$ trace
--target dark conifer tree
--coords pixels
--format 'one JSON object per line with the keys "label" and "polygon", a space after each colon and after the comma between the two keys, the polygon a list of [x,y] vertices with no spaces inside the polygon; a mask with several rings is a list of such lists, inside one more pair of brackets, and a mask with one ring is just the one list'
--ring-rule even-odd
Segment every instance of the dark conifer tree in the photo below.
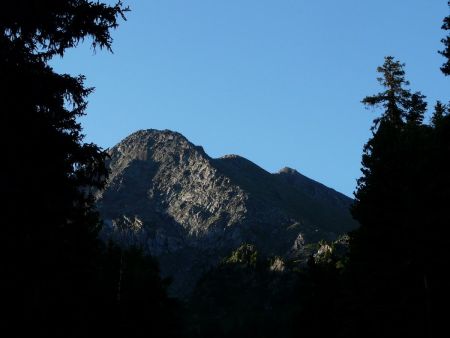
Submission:
{"label": "dark conifer tree", "polygon": [[[5,283],[3,304],[7,309],[7,316],[2,318],[13,335],[26,336],[31,331],[33,336],[86,337],[94,334],[96,326],[115,325],[115,323],[98,321],[107,301],[97,295],[109,280],[101,276],[100,264],[104,264],[97,236],[101,223],[93,206],[93,192],[103,186],[107,173],[105,166],[106,153],[94,144],[84,143],[82,130],[77,118],[85,114],[87,103],[86,99],[93,88],[85,88],[83,76],[75,77],[54,72],[48,63],[53,56],[63,57],[68,49],[89,38],[93,48],[111,49],[112,40],[111,33],[127,10],[120,1],[113,5],[85,0],[16,0],[3,2],[0,14],[0,91],[3,156],[2,175],[2,196],[6,197],[2,207],[1,246],[4,251],[2,269]],[[137,278],[127,278],[137,284]]]}
{"label": "dark conifer tree", "polygon": [[442,122],[444,118],[444,117],[447,113],[447,106],[443,104],[439,101],[437,101],[435,107],[434,106],[434,111],[431,119],[431,123],[433,127],[435,127],[439,126]]}
{"label": "dark conifer tree", "polygon": [[[450,34],[449,34],[440,41],[444,44],[444,49],[441,51],[438,52],[448,60],[442,65],[441,70],[446,76],[450,75]],[[450,29],[450,15],[446,16],[443,21],[442,29],[445,30],[449,31]],[[450,2],[449,0],[448,5],[450,8]]]}
{"label": "dark conifer tree", "polygon": [[99,268],[98,273],[100,286],[96,291],[96,320],[101,324],[95,327],[94,336],[150,337],[157,337],[172,338],[180,336],[180,317],[181,309],[178,302],[167,297],[168,279],[162,280],[160,276],[157,262],[151,257],[145,256],[139,248],[122,249],[109,242],[105,254],[99,256],[98,264]]}
{"label": "dark conifer tree", "polygon": [[418,126],[422,124],[424,119],[425,114],[427,109],[427,103],[424,101],[426,97],[419,92],[415,92],[417,93],[412,94],[409,101],[408,107],[406,114],[406,123],[411,126]]}
{"label": "dark conifer tree", "polygon": [[362,102],[370,106],[381,106],[383,110],[380,118],[375,119],[373,127],[373,136],[365,146],[362,161],[362,170],[363,176],[359,179],[352,213],[362,226],[351,235],[350,246],[349,267],[355,300],[355,307],[352,315],[355,319],[354,335],[373,336],[425,334],[428,324],[424,314],[425,304],[423,279],[426,259],[420,249],[421,237],[426,229],[426,215],[423,211],[425,201],[424,188],[426,184],[423,174],[426,170],[429,139],[428,127],[421,125],[426,108],[424,96],[419,93],[411,94],[405,87],[408,83],[405,79],[404,66],[391,57],[387,57],[383,66],[377,69],[383,76],[378,80],[387,90],[376,95],[365,98]]}
{"label": "dark conifer tree", "polygon": [[[355,194],[356,202],[352,211],[356,219],[363,224],[372,224],[373,220],[364,218],[372,214],[372,210],[361,210],[364,208],[378,208],[377,203],[384,203],[389,210],[396,210],[396,199],[391,200],[391,198],[385,199],[386,196],[380,196],[371,192],[374,189],[378,189],[377,180],[383,175],[390,174],[396,159],[395,149],[398,147],[399,135],[405,124],[404,118],[410,106],[410,91],[405,87],[410,84],[405,78],[404,65],[397,61],[392,57],[386,57],[383,66],[377,68],[377,72],[381,73],[382,76],[377,79],[386,90],[375,95],[364,98],[362,102],[367,106],[372,107],[381,107],[383,110],[380,117],[375,118],[373,123],[372,130],[373,136],[364,147],[362,162],[362,171],[363,175],[358,181],[358,186]],[[381,199],[378,201],[371,200],[376,197]],[[386,181],[387,185],[395,182]],[[387,166],[387,161],[393,163]]]}
{"label": "dark conifer tree", "polygon": [[[365,146],[362,158],[362,176],[358,181],[352,213],[362,226],[350,235],[350,252],[346,258],[337,300],[344,306],[324,321],[331,322],[342,322],[338,329],[339,335],[349,337],[372,337],[405,336],[437,337],[446,327],[446,309],[450,296],[447,284],[446,267],[450,258],[450,240],[448,204],[450,196],[450,117],[447,107],[438,101],[430,125],[422,124],[427,105],[421,92],[411,94],[404,86],[408,84],[404,76],[403,65],[388,56],[383,66],[377,69],[383,76],[378,79],[385,89],[382,93],[364,98],[363,104],[383,108],[380,116],[374,120],[372,137]],[[449,60],[449,36],[442,40],[446,48],[440,53]],[[450,30],[450,15],[444,19],[443,30]],[[448,60],[441,69],[446,76],[450,74]]]}
{"label": "dark conifer tree", "polygon": [[377,78],[378,81],[386,90],[375,95],[364,98],[362,102],[367,106],[372,107],[376,107],[380,106],[384,108],[384,112],[382,113],[381,117],[374,120],[374,130],[378,127],[380,122],[385,122],[394,127],[398,127],[402,125],[406,110],[409,104],[410,92],[405,87],[409,85],[409,82],[405,79],[404,64],[397,61],[391,56],[387,56],[383,65],[377,68],[377,71],[381,76]]}

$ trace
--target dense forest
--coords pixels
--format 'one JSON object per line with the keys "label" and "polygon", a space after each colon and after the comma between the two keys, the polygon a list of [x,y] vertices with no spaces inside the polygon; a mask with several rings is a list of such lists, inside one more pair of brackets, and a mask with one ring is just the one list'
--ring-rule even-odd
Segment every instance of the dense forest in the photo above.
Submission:
{"label": "dense forest", "polygon": [[[98,238],[102,222],[95,208],[94,192],[104,186],[109,174],[105,164],[108,154],[95,144],[86,143],[78,118],[86,113],[87,98],[93,89],[85,86],[83,76],[75,77],[56,73],[49,65],[49,61],[88,39],[94,48],[112,50],[111,32],[130,10],[119,1],[114,5],[84,0],[18,0],[3,2],[0,14],[0,79],[1,83],[3,163],[1,248],[4,286],[2,327],[7,336],[86,337],[119,334],[124,337],[336,337],[438,336],[445,324],[449,292],[445,277],[450,255],[449,207],[450,195],[450,104],[434,101],[431,119],[426,121],[428,106],[425,95],[411,89],[405,73],[405,65],[390,55],[377,70],[381,91],[362,99],[362,104],[379,112],[372,125],[372,135],[363,148],[361,174],[351,212],[361,227],[336,241],[319,243],[306,264],[262,256],[254,245],[245,243],[202,277],[189,299],[177,300],[168,296],[169,280],[161,278],[157,262],[134,248],[124,249]],[[441,69],[443,76],[450,76],[450,17],[444,14],[441,56],[444,60]]]}

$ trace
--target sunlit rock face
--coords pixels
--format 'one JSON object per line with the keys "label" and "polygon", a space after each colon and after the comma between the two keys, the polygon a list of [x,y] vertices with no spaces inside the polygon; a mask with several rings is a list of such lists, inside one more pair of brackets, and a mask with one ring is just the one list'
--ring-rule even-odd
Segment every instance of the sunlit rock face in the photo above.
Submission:
{"label": "sunlit rock face", "polygon": [[107,163],[111,172],[106,188],[97,195],[97,205],[105,223],[101,235],[103,239],[111,239],[124,246],[135,245],[159,259],[162,275],[173,277],[172,294],[183,296],[187,295],[201,274],[243,243],[253,243],[262,254],[284,257],[302,257],[306,256],[305,246],[323,239],[332,240],[356,226],[348,211],[351,199],[304,176],[292,169],[286,168],[275,174],[269,173],[248,160],[236,155],[229,155],[216,159],[210,158],[201,147],[193,145],[181,134],[166,130],[142,130],[132,134],[109,150],[110,158]]}

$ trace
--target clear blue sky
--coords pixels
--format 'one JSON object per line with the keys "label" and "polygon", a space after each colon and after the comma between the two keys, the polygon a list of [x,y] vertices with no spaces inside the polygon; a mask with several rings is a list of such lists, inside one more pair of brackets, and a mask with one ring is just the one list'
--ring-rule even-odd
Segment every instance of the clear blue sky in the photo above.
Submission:
{"label": "clear blue sky", "polygon": [[125,0],[132,10],[114,33],[114,55],[100,50],[94,55],[87,44],[70,51],[63,60],[55,59],[52,63],[57,71],[87,75],[87,84],[97,88],[89,100],[88,116],[82,119],[87,141],[94,142],[105,148],[112,146],[133,131],[150,128],[175,130],[183,134],[194,143],[202,146],[213,158],[232,153],[242,155],[271,172],[289,166],[312,178],[351,196],[359,176],[362,147],[370,135],[369,129],[376,112],[364,109],[360,101],[365,96],[379,91],[375,70],[386,55],[393,55],[405,63],[412,90],[421,90],[433,104],[436,99],[450,100],[450,81],[438,70],[444,59],[436,51],[443,48],[439,40],[446,34],[440,28],[444,16],[448,15],[447,0],[307,0]]}

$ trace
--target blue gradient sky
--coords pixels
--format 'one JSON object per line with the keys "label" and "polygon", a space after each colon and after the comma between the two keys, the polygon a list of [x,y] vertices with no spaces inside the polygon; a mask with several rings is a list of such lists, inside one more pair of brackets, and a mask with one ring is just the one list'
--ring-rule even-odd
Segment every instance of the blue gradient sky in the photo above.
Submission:
{"label": "blue gradient sky", "polygon": [[100,50],[95,55],[87,44],[68,52],[63,60],[55,59],[52,63],[56,71],[87,75],[87,85],[97,87],[89,100],[88,114],[82,121],[87,141],[94,142],[105,148],[112,146],[133,131],[148,128],[176,130],[193,142],[202,146],[213,158],[232,153],[244,156],[272,173],[285,166],[294,167],[302,173],[348,195],[352,195],[359,174],[362,147],[370,135],[369,128],[377,111],[365,110],[360,102],[363,97],[379,91],[375,70],[386,55],[393,55],[405,63],[412,90],[421,90],[433,105],[436,99],[450,100],[450,79],[444,77],[439,68],[444,59],[436,51],[442,48],[440,40],[446,34],[440,28],[444,16],[448,15],[447,0],[341,0],[126,0],[132,11],[114,34],[114,55]]}

